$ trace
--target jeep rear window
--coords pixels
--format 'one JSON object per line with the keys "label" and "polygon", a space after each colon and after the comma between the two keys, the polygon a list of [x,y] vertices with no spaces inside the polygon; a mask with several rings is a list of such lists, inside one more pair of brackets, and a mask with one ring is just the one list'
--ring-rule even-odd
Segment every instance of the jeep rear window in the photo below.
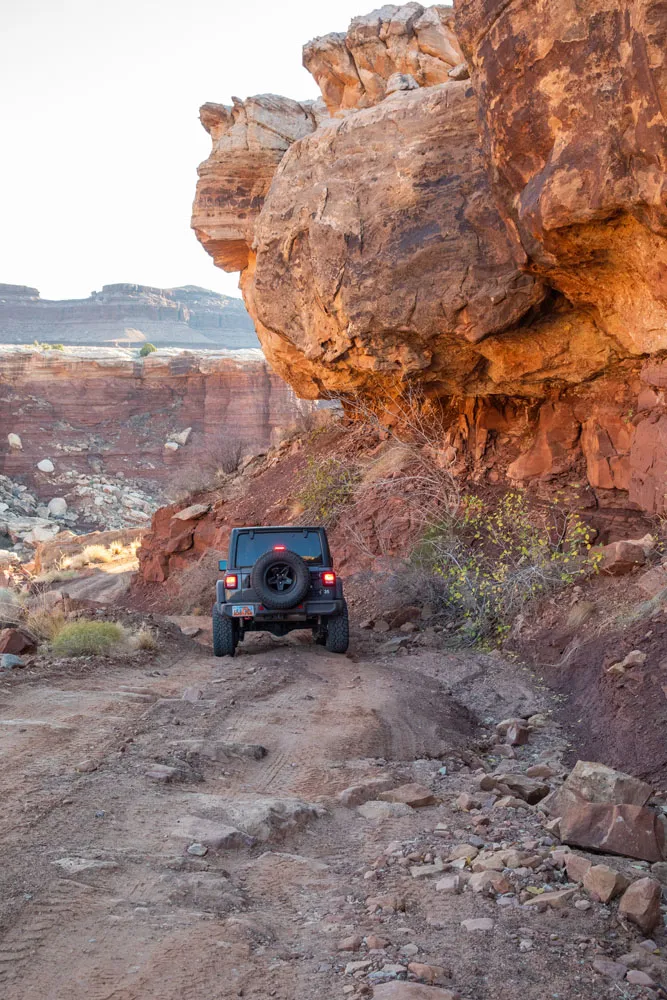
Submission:
{"label": "jeep rear window", "polygon": [[248,567],[254,565],[258,558],[278,545],[283,545],[288,549],[302,557],[308,565],[317,566],[323,565],[323,557],[320,533],[314,531],[306,532],[257,532],[240,532],[237,538],[237,543],[235,564],[239,567]]}

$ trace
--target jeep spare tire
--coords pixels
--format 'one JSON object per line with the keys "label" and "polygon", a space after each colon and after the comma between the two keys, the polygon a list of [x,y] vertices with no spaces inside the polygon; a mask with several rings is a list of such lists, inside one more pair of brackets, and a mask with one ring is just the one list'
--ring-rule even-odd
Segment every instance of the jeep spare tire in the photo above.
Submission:
{"label": "jeep spare tire", "polygon": [[266,553],[257,560],[251,572],[251,585],[264,605],[270,609],[288,609],[297,605],[305,598],[310,586],[310,575],[308,567],[302,558],[294,552],[287,550],[278,552],[272,551]]}

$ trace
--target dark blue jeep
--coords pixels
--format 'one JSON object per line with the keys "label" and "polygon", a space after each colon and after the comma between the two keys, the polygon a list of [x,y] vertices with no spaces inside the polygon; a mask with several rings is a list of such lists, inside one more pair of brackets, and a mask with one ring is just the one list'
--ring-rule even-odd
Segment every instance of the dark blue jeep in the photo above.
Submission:
{"label": "dark blue jeep", "polygon": [[336,653],[346,653],[349,641],[348,612],[341,583],[335,572],[325,529],[321,527],[243,527],[231,529],[228,560],[219,561],[223,576],[216,584],[216,601],[212,610],[214,652],[216,656],[233,656],[237,646],[249,631],[267,631],[280,637],[295,629],[311,628],[315,642]]}

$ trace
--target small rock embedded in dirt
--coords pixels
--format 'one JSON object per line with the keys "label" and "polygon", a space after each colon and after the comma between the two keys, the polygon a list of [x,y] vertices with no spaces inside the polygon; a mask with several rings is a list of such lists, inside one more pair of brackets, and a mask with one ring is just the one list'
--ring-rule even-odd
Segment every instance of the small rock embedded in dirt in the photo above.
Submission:
{"label": "small rock embedded in dirt", "polygon": [[602,547],[602,559],[600,563],[600,571],[608,575],[618,576],[630,573],[638,566],[644,565],[646,561],[646,549],[640,542],[644,540],[618,540]]}
{"label": "small rock embedded in dirt", "polygon": [[643,665],[647,659],[647,654],[640,650],[635,649],[628,653],[624,659],[613,664],[607,668],[607,673],[618,674],[623,674],[630,668]]}
{"label": "small rock embedded in dirt", "polygon": [[463,793],[454,801],[454,806],[461,811],[469,812],[474,809],[479,809],[481,805],[480,801],[467,793]]}
{"label": "small rock embedded in dirt", "polygon": [[449,971],[443,967],[416,962],[411,962],[408,966],[408,971],[417,978],[423,980],[428,983],[435,983],[444,978],[449,978]]}
{"label": "small rock embedded in dirt", "polygon": [[505,773],[496,776],[496,786],[501,785],[505,787],[513,795],[531,804],[535,804],[539,802],[543,799],[550,793],[551,789],[548,784],[519,773]]}
{"label": "small rock embedded in dirt", "polygon": [[202,844],[198,843],[192,843],[187,849],[187,853],[194,856],[199,857],[204,857],[208,852],[208,847]]}
{"label": "small rock embedded in dirt", "polygon": [[410,815],[415,811],[407,804],[400,802],[389,802],[373,800],[358,806],[356,811],[364,818],[370,820],[383,820],[393,817]]}
{"label": "small rock embedded in dirt", "polygon": [[[210,504],[193,504],[172,515],[172,520],[179,520],[184,521],[195,520],[201,518],[210,510],[211,506]],[[178,435],[174,435],[174,440],[178,445]]]}
{"label": "small rock embedded in dirt", "polygon": [[380,801],[395,803],[403,803],[413,808],[419,808],[428,806],[434,804],[436,799],[431,790],[422,785],[411,783],[384,792],[379,795]]}
{"label": "small rock embedded in dirt", "polygon": [[9,671],[16,667],[20,667],[25,665],[23,660],[20,657],[10,653],[5,653],[0,656],[0,669]]}
{"label": "small rock embedded in dirt", "polygon": [[65,873],[73,875],[86,871],[95,870],[114,870],[118,868],[117,863],[112,861],[105,861],[76,857],[68,857],[54,861],[53,864],[62,869]]}
{"label": "small rock embedded in dirt", "polygon": [[655,985],[654,980],[646,973],[640,970],[629,970],[626,975],[626,981],[632,985],[645,986],[650,987]]}
{"label": "small rock embedded in dirt", "polygon": [[337,946],[337,951],[342,952],[356,952],[361,948],[363,941],[363,937],[356,935],[341,940]]}
{"label": "small rock embedded in dirt", "polygon": [[447,862],[453,862],[462,859],[473,859],[477,857],[479,853],[478,848],[468,843],[456,845],[447,857]]}
{"label": "small rock embedded in dirt", "polygon": [[185,688],[182,695],[182,700],[193,703],[200,701],[203,697],[203,691],[199,688],[193,686]]}
{"label": "small rock embedded in dirt", "polygon": [[36,648],[36,644],[34,640],[20,629],[16,628],[5,628],[0,633],[0,654],[12,654],[18,657],[22,654],[33,652]]}
{"label": "small rock embedded in dirt", "polygon": [[537,764],[527,768],[526,773],[527,777],[548,779],[554,776],[556,772],[547,764]]}
{"label": "small rock embedded in dirt", "polygon": [[369,951],[382,950],[386,949],[390,943],[387,939],[378,936],[373,934],[366,937],[365,939],[365,943]]}
{"label": "small rock embedded in dirt", "polygon": [[168,765],[156,764],[144,774],[148,779],[156,782],[167,783],[177,780],[183,774],[176,768]]}
{"label": "small rock embedded in dirt", "polygon": [[372,962],[363,960],[359,961],[348,962],[345,969],[345,975],[352,975],[358,972],[366,971],[372,967]]}
{"label": "small rock embedded in dirt", "polygon": [[196,636],[202,631],[200,627],[194,626],[183,626],[180,630],[183,635],[190,638],[194,638]]}
{"label": "small rock embedded in dirt", "polygon": [[389,790],[395,783],[391,777],[376,777],[349,787],[340,792],[338,796],[338,800],[341,805],[350,808],[356,807],[376,798],[379,793]]}
{"label": "small rock embedded in dirt", "polygon": [[649,933],[657,927],[661,920],[660,904],[661,900],[661,886],[659,882],[646,876],[629,885],[622,897],[619,906],[619,916],[625,917],[640,927],[645,933]]}
{"label": "small rock embedded in dirt", "polygon": [[80,773],[88,773],[93,772],[97,770],[99,765],[95,760],[91,759],[87,759],[82,761],[75,766],[75,770]]}
{"label": "small rock embedded in dirt", "polygon": [[462,883],[461,876],[457,874],[448,875],[439,880],[435,885],[435,890],[439,892],[454,894],[460,893],[462,888]]}
{"label": "small rock embedded in dirt", "polygon": [[607,903],[621,893],[628,885],[628,879],[620,873],[605,865],[592,865],[585,874],[583,881],[584,888],[599,899],[602,903]]}
{"label": "small rock embedded in dirt", "polygon": [[576,891],[575,889],[564,889],[549,892],[545,892],[527,901],[524,905],[528,907],[538,906],[536,908],[549,907],[559,909],[566,907],[568,903]]}
{"label": "small rock embedded in dirt", "polygon": [[468,932],[487,932],[493,930],[495,924],[493,920],[489,918],[469,918],[461,922],[461,926]]}
{"label": "small rock embedded in dirt", "polygon": [[410,872],[413,878],[419,878],[441,874],[443,870],[443,866],[441,862],[440,864],[430,864],[413,866],[410,868]]}
{"label": "small rock embedded in dirt", "polygon": [[622,981],[628,971],[626,966],[608,959],[595,959],[592,964],[593,969],[601,975],[614,981]]}
{"label": "small rock embedded in dirt", "polygon": [[252,839],[236,828],[196,816],[186,816],[181,819],[178,826],[172,829],[169,836],[173,839],[187,840],[199,843],[211,849],[237,849],[252,843]]}
{"label": "small rock embedded in dirt", "polygon": [[565,866],[569,880],[573,882],[583,883],[585,876],[592,866],[592,863],[582,856],[572,852],[566,856]]}

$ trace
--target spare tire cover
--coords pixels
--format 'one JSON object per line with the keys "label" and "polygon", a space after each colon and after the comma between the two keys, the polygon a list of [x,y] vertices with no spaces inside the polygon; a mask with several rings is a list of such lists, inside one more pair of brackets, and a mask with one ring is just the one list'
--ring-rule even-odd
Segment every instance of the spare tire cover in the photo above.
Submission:
{"label": "spare tire cover", "polygon": [[273,609],[287,609],[297,605],[305,598],[310,586],[310,575],[308,567],[302,558],[292,551],[287,550],[279,552],[269,551],[257,560],[251,572],[251,585],[266,608]]}

